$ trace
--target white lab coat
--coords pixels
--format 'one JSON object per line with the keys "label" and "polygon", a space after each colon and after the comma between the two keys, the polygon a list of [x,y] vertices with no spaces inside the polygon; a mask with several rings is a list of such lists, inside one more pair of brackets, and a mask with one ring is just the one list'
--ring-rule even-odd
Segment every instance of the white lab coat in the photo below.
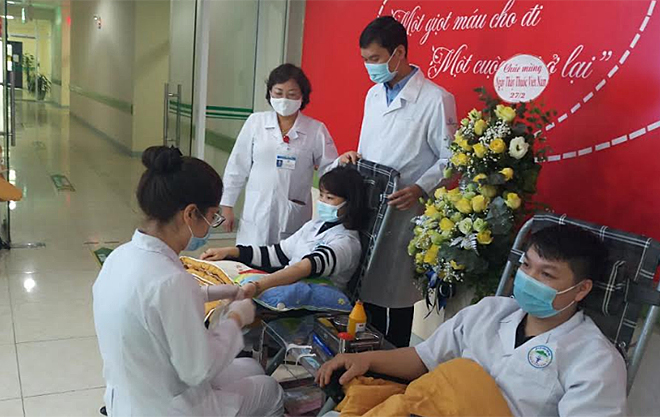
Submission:
{"label": "white lab coat", "polygon": [[[374,85],[367,94],[358,151],[363,158],[395,169],[400,172],[400,189],[417,184],[429,195],[443,179],[443,170],[451,154],[449,147],[456,129],[456,113],[454,96],[426,78],[421,70],[417,70],[391,104],[387,106],[386,91],[384,84]],[[388,235],[372,262],[372,268],[362,280],[361,300],[384,307],[395,308],[410,307],[421,298],[421,293],[413,284],[414,271],[412,258],[407,254],[407,247],[413,236],[412,218],[421,213],[414,209],[403,212],[395,209],[388,229],[380,232]]]}
{"label": "white lab coat", "polygon": [[[487,297],[477,304],[464,309],[451,319],[441,325],[430,338],[415,348],[428,370],[434,370],[440,363],[456,358],[468,358],[480,364],[496,381],[515,416],[624,416],[626,412],[626,368],[623,358],[590,318],[579,311],[565,323],[514,348],[517,328],[525,314],[514,299],[502,297]],[[543,362],[537,362],[538,355],[534,353],[539,350],[551,353]]]}
{"label": "white lab coat", "polygon": [[238,230],[237,244],[246,245],[272,245],[290,236],[312,218],[311,191],[314,171],[317,167],[322,175],[337,157],[337,151],[334,143],[324,124],[300,113],[288,135],[290,143],[285,143],[274,111],[252,114],[245,123],[237,139],[224,173],[224,190],[221,205],[233,208],[241,192],[245,187],[245,203]]}
{"label": "white lab coat", "polygon": [[93,305],[95,325],[104,366],[103,374],[107,384],[105,402],[111,416],[193,416],[235,416],[241,407],[242,395],[216,389],[213,380],[230,368],[235,368],[234,361],[244,344],[241,330],[233,320],[223,320],[208,330],[203,326],[204,310],[202,294],[197,283],[184,269],[176,253],[159,239],[136,231],[131,242],[119,247],[108,257],[93,287]]}

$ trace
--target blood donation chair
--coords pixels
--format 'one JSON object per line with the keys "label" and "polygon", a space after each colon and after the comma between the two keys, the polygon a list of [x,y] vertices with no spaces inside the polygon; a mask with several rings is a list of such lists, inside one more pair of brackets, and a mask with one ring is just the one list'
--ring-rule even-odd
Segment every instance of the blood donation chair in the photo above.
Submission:
{"label": "blood donation chair", "polygon": [[391,213],[394,209],[389,206],[387,197],[398,190],[399,172],[391,168],[370,161],[360,160],[355,167],[364,179],[366,189],[369,214],[367,223],[359,230],[362,247],[362,255],[359,267],[349,283],[348,294],[353,302],[357,299],[361,282],[366,273],[370,270],[373,254],[377,252],[383,240],[387,239],[389,234],[387,225],[390,221]]}
{"label": "blood donation chair", "polygon": [[627,388],[629,393],[660,312],[660,287],[654,279],[660,260],[660,243],[650,238],[612,229],[602,226],[549,213],[535,215],[523,225],[516,238],[500,281],[496,295],[505,296],[511,295],[513,286],[513,278],[520,263],[528,236],[535,231],[554,225],[571,225],[583,228],[599,236],[609,250],[608,258],[604,260],[608,272],[602,281],[594,282],[594,288],[580,305],[618,349],[625,359],[628,371],[628,379]]}
{"label": "blood donation chair", "polygon": [[[362,279],[372,266],[371,262],[374,254],[378,251],[382,241],[388,237],[387,230],[393,208],[389,207],[387,197],[398,190],[398,184],[400,175],[396,170],[370,161],[361,160],[355,165],[348,165],[355,168],[362,175],[366,188],[368,212],[368,220],[359,231],[362,248],[361,260],[359,266],[348,285],[346,294],[353,303],[357,300]],[[263,345],[261,348],[262,361],[265,365],[266,374],[271,374],[284,362],[286,355],[286,346],[280,345],[276,354],[269,358],[262,357],[269,354]],[[314,314],[308,311],[292,313],[297,317],[307,314]],[[287,317],[286,315],[278,314],[277,318]]]}

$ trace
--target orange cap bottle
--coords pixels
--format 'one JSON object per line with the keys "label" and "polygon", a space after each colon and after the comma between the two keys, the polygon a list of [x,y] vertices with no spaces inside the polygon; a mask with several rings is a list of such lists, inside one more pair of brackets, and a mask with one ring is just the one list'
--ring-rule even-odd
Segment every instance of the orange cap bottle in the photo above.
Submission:
{"label": "orange cap bottle", "polygon": [[364,307],[363,303],[361,301],[357,301],[349,316],[349,319],[347,331],[351,336],[355,337],[356,333],[362,332],[366,330],[367,316]]}

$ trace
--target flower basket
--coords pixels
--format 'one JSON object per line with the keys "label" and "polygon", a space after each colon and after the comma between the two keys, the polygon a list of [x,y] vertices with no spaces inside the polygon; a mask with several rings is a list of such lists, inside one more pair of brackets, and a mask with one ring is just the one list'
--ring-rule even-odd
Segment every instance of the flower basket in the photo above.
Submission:
{"label": "flower basket", "polygon": [[[408,251],[415,261],[417,279],[425,290],[427,305],[442,308],[446,303],[446,297],[467,286],[473,290],[475,295],[473,301],[494,294],[514,239],[517,228],[530,213],[538,210],[540,204],[533,201],[538,178],[547,150],[545,145],[544,126],[550,123],[554,112],[542,110],[542,106],[531,102],[509,106],[489,96],[485,88],[479,88],[480,99],[485,105],[481,111],[474,109],[462,120],[450,147],[452,155],[445,171],[445,179],[459,174],[458,186],[450,189],[441,187],[424,203],[426,208],[424,214],[414,219],[414,237],[409,244]],[[452,291],[446,291],[450,284]]]}

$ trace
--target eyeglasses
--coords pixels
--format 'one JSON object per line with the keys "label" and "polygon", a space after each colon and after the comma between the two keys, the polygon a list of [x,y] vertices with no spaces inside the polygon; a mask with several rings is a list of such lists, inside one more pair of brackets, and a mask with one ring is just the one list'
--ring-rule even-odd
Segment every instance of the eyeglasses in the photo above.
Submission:
{"label": "eyeglasses", "polygon": [[215,213],[211,222],[210,223],[198,208],[197,210],[205,221],[211,228],[216,228],[223,224],[224,223],[226,219],[221,215],[219,213]]}
{"label": "eyeglasses", "polygon": [[281,90],[272,90],[270,93],[272,98],[285,98],[293,100],[297,100],[302,98],[302,93],[303,92],[294,90],[295,91],[287,91],[285,92]]}

